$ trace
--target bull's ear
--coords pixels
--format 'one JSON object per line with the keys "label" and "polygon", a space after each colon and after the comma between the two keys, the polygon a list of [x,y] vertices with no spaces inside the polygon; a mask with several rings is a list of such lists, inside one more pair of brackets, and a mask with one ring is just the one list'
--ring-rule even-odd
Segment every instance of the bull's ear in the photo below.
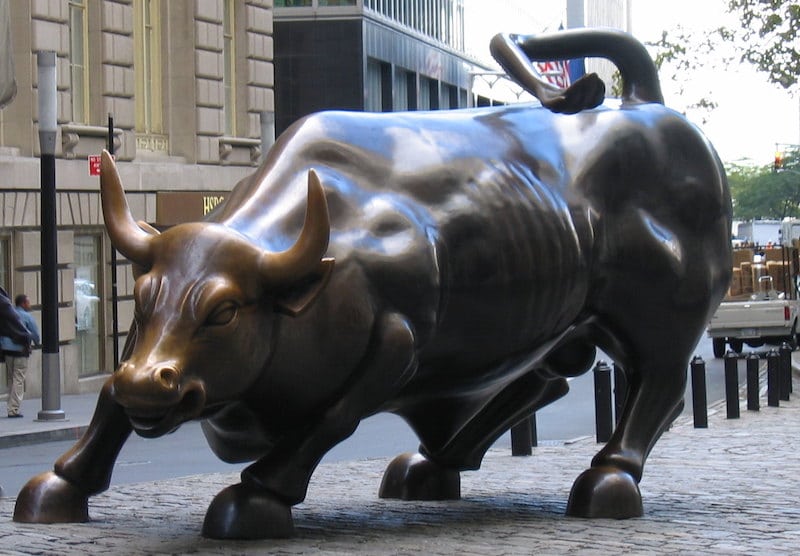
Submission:
{"label": "bull's ear", "polygon": [[276,306],[279,311],[293,317],[296,317],[306,310],[316,299],[324,289],[328,282],[334,267],[335,260],[332,258],[323,258],[320,262],[318,269],[299,283],[279,294],[276,300]]}

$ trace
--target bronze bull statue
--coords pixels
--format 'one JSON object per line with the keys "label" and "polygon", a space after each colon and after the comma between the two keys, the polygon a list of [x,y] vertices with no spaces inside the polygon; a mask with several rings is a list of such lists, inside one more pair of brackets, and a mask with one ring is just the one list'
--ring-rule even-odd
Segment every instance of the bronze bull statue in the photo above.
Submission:
{"label": "bronze bull statue", "polygon": [[[237,185],[227,202],[204,222],[178,225],[161,234],[132,219],[113,159],[103,153],[101,179],[103,213],[112,244],[135,265],[135,316],[121,364],[102,389],[94,417],[85,436],[48,471],[31,479],[17,498],[14,520],[25,522],[87,521],[89,497],[107,489],[117,454],[132,430],[145,437],[159,437],[191,419],[201,419],[210,447],[226,462],[254,462],[241,473],[241,482],[219,492],[207,510],[202,534],[214,538],[286,537],[293,531],[291,507],[305,499],[309,479],[326,451],[353,433],[362,418],[382,411],[401,415],[420,438],[419,454],[398,456],[386,470],[380,496],[408,499],[451,499],[460,496],[459,471],[478,468],[488,447],[511,426],[568,391],[566,378],[588,371],[599,346],[623,368],[630,385],[622,416],[613,436],[574,483],[566,512],[573,516],[628,518],[643,513],[638,484],[648,452],[682,405],[689,357],[729,283],[731,203],[723,169],[709,141],[680,115],[664,107],[655,69],[643,46],[622,33],[586,30],[541,37],[497,37],[493,47],[504,66],[553,110],[527,105],[435,112],[377,114],[326,112],[304,117],[279,138],[256,174]],[[619,65],[625,86],[620,106],[595,106],[603,97],[595,79],[582,80],[566,91],[550,90],[527,71],[528,59],[577,57],[603,54]]]}

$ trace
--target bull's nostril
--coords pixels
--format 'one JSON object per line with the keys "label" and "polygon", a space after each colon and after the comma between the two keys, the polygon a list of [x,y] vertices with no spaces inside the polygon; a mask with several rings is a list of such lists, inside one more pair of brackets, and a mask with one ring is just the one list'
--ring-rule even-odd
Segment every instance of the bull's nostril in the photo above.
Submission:
{"label": "bull's nostril", "polygon": [[179,372],[173,367],[169,366],[165,366],[154,371],[154,381],[166,389],[171,390],[176,389],[179,384]]}

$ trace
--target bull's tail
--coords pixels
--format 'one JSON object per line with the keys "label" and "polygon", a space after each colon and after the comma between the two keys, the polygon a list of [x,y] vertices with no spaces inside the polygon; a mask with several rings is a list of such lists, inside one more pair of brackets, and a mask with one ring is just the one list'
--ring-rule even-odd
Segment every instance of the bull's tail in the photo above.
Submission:
{"label": "bull's tail", "polygon": [[648,52],[641,43],[628,33],[613,29],[589,29],[583,28],[538,35],[497,34],[491,41],[490,48],[493,55],[507,73],[524,88],[539,99],[546,106],[556,112],[574,113],[601,104],[604,94],[604,87],[601,80],[594,74],[585,76],[565,89],[558,88],[541,79],[531,66],[531,61],[550,61],[589,57],[601,57],[609,59],[620,71],[622,82],[622,104],[664,103],[656,67]]}

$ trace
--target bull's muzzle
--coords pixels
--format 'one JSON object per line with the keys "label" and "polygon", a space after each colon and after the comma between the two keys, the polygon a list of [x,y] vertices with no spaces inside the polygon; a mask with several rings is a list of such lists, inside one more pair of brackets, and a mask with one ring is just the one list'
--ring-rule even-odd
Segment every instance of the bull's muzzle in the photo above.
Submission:
{"label": "bull's muzzle", "polygon": [[172,431],[185,421],[193,419],[201,415],[205,406],[206,396],[204,384],[199,379],[187,379],[176,364],[165,362],[141,368],[130,362],[123,362],[113,377],[112,395],[115,401],[124,408],[136,432],[142,436],[155,437]]}

